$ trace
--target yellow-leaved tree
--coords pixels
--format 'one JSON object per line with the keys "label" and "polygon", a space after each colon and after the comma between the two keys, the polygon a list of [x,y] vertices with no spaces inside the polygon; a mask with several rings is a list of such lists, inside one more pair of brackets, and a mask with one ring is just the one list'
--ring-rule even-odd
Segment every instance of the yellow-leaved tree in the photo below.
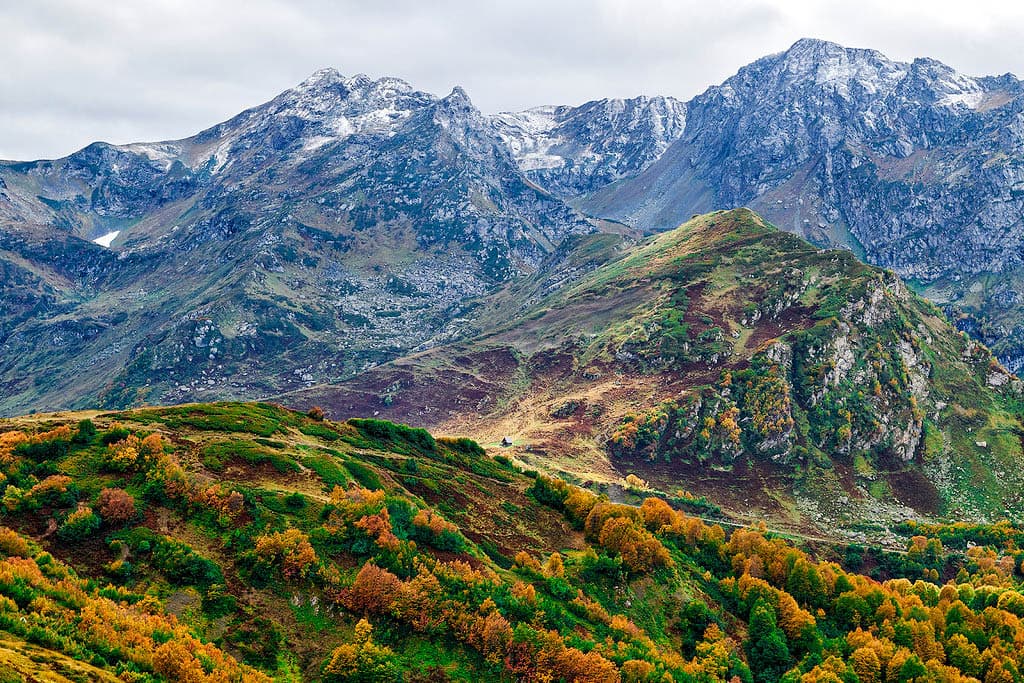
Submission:
{"label": "yellow-leaved tree", "polygon": [[372,626],[366,619],[362,619],[356,624],[353,642],[343,644],[334,650],[328,663],[324,669],[324,680],[330,682],[384,682],[397,680],[393,651],[389,648],[375,644],[372,639]]}

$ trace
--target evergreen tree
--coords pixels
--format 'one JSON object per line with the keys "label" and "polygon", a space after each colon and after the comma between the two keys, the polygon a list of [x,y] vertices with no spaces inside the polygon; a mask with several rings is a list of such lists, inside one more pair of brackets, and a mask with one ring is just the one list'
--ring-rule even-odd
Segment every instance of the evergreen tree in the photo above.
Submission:
{"label": "evergreen tree", "polygon": [[782,676],[792,665],[793,661],[784,634],[778,626],[775,611],[768,602],[761,598],[753,605],[749,622],[749,636],[746,645],[746,650],[756,683],[773,683],[780,680]]}

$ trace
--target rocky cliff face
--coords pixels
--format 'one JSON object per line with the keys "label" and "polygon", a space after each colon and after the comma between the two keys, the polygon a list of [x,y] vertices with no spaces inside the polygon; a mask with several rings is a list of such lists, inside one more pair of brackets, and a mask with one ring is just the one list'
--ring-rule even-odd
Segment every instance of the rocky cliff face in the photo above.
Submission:
{"label": "rocky cliff face", "polygon": [[0,410],[7,412],[95,403],[121,405],[145,400],[168,402],[206,397],[255,396],[347,375],[422,344],[458,315],[461,303],[518,274],[531,272],[566,236],[593,231],[591,222],[523,177],[501,139],[460,88],[441,99],[394,79],[347,78],[327,69],[271,101],[186,140],[119,146],[97,143],[62,160],[0,164],[0,262],[5,272],[0,364]]}

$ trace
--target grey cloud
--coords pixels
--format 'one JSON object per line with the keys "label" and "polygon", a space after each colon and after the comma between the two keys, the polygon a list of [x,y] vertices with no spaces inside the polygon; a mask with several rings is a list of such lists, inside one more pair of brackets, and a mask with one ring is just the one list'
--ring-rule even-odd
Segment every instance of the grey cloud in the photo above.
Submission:
{"label": "grey cloud", "polygon": [[598,97],[661,93],[688,99],[757,57],[784,49],[801,36],[819,37],[850,45],[873,47],[901,60],[927,54],[971,74],[1021,72],[1024,60],[1018,48],[1024,13],[1007,3],[983,0],[971,3],[864,0],[858,3],[805,0],[736,0],[722,4],[684,0],[527,0],[481,3],[470,0],[355,2],[256,0],[39,0],[0,6],[0,158],[34,158],[64,155],[97,139],[119,142],[185,137],[276,95],[322,66],[332,66],[347,74],[396,75],[422,89],[443,94],[461,84],[484,111],[514,110],[547,103],[576,103]]}

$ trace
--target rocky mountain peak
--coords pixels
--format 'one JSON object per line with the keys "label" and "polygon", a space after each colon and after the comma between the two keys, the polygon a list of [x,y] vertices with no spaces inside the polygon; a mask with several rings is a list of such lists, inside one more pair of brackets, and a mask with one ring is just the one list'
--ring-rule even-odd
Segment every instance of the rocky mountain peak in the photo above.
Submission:
{"label": "rocky mountain peak", "polygon": [[960,73],[944,63],[928,58],[919,58],[914,60],[910,66],[906,83],[912,90],[927,93],[932,96],[927,100],[937,105],[950,107],[963,106],[974,110],[985,97],[988,89],[980,80]]}
{"label": "rocky mountain peak", "polygon": [[[770,220],[819,244],[847,246],[870,263],[885,266],[925,287],[944,303],[961,302],[973,318],[963,325],[991,345],[1014,371],[1024,368],[1024,305],[1018,294],[1024,273],[1020,216],[1024,199],[1024,173],[1018,152],[1024,145],[1024,86],[1013,76],[975,78],[935,59],[893,60],[874,50],[849,48],[825,41],[802,38],[786,51],[759,59],[687,103],[686,132],[639,175],[594,191],[577,204],[588,212],[651,229],[670,229],[697,211],[748,205],[764,212]],[[999,288],[985,279],[993,272],[1008,280]]]}
{"label": "rocky mountain peak", "polygon": [[890,60],[875,50],[844,47],[828,41],[804,38],[784,52],[762,58],[743,68],[721,86],[709,88],[709,93],[722,93],[727,99],[753,90],[762,98],[780,97],[791,91],[803,92],[810,89],[836,95],[845,100],[850,100],[862,94],[883,96],[890,91],[906,76],[908,65]]}
{"label": "rocky mountain peak", "polygon": [[610,98],[590,101],[578,106],[541,106],[518,112],[504,112],[491,117],[492,124],[511,151],[520,167],[532,180],[560,197],[579,196],[624,177],[638,173],[656,160],[684,132],[686,117],[686,104],[673,98],[640,96],[628,99]]}
{"label": "rocky mountain peak", "polygon": [[337,70],[331,67],[325,67],[314,72],[297,86],[296,89],[315,89],[320,88],[345,81],[344,76]]}
{"label": "rocky mountain peak", "polygon": [[465,90],[459,86],[455,86],[449,95],[443,98],[438,102],[440,110],[446,112],[448,116],[458,120],[464,120],[468,118],[472,118],[482,123],[483,119],[479,111],[472,102]]}
{"label": "rocky mountain peak", "polygon": [[315,73],[296,87],[286,91],[265,106],[275,116],[296,116],[304,119],[333,118],[362,114],[384,109],[400,111],[419,107],[437,99],[434,96],[414,90],[412,86],[403,80],[393,77],[384,77],[374,80],[364,74],[346,77],[333,69],[323,69]]}
{"label": "rocky mountain peak", "polygon": [[464,89],[460,86],[456,85],[448,96],[444,99],[449,102],[472,106],[470,98]]}

